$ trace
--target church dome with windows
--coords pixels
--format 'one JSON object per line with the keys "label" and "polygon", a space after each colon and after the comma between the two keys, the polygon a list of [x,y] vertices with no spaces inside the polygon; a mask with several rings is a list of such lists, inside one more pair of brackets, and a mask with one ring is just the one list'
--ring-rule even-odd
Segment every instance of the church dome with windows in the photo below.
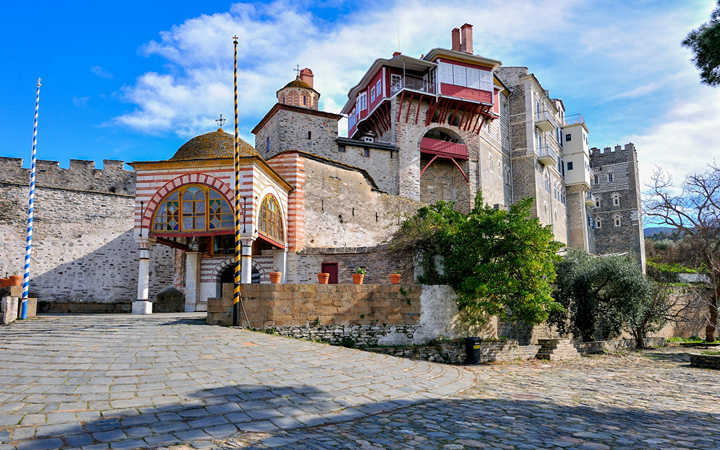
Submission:
{"label": "church dome with windows", "polygon": [[[233,135],[225,132],[220,127],[218,130],[197,136],[191,139],[180,147],[170,161],[186,161],[225,158],[233,158]],[[239,138],[240,154],[245,156],[258,155],[252,146],[243,140]]]}

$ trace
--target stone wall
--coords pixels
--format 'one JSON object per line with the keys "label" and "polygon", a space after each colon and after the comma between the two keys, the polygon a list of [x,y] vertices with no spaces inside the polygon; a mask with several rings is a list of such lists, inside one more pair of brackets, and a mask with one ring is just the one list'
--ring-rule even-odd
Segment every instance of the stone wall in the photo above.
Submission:
{"label": "stone wall", "polygon": [[[289,336],[321,340],[333,343],[351,343],[362,346],[424,344],[433,339],[457,337],[451,326],[457,311],[452,291],[446,286],[394,285],[313,285],[273,284],[267,285],[242,285],[243,305],[251,327],[275,332]],[[221,298],[210,299],[208,305],[208,324],[230,325],[232,317],[232,295],[226,295]]]}
{"label": "stone wall", "polygon": [[[137,246],[133,235],[134,173],[123,170],[123,162],[105,161],[105,170],[95,170],[93,161],[72,161],[69,169],[61,169],[57,163],[38,163],[30,291],[39,300],[39,311],[48,311],[46,303],[53,302],[58,306],[74,303],[83,303],[100,311],[109,308],[101,306],[110,303],[129,303],[136,298],[138,265],[137,258]],[[0,159],[0,274],[21,274],[24,264],[26,215],[29,173],[22,168],[20,159]],[[155,245],[152,251],[151,280],[151,296],[172,284],[173,261],[171,249]]]}
{"label": "stone wall", "polygon": [[[602,150],[595,148],[591,149],[590,162],[593,173],[591,189],[592,195],[600,201],[600,206],[592,209],[591,213],[595,221],[602,220],[601,226],[593,229],[595,250],[599,254],[622,253],[630,253],[638,260],[645,270],[644,235],[642,228],[642,213],[638,169],[637,154],[634,145],[630,143],[623,147],[617,146],[612,149],[608,147]],[[620,218],[620,226],[615,226],[614,220],[616,216]],[[612,199],[619,196],[619,205],[614,205]],[[608,174],[612,174],[614,181],[608,181]],[[593,182],[596,175],[598,179],[598,183]]]}
{"label": "stone wall", "polygon": [[[255,149],[266,159],[288,150],[300,150],[333,159],[336,155],[337,146],[335,142],[338,135],[338,123],[337,118],[326,117],[323,113],[317,113],[311,110],[303,111],[305,108],[290,107],[285,109],[281,106],[267,122],[260,129],[256,130]],[[270,148],[267,147],[269,137]]]}
{"label": "stone wall", "polygon": [[305,175],[305,219],[304,226],[305,234],[304,243],[305,247],[357,247],[374,246],[386,241],[399,225],[404,215],[413,215],[421,204],[404,198],[375,191],[367,178],[359,171],[328,164],[304,157]]}
{"label": "stone wall", "polygon": [[[417,360],[424,360],[449,364],[462,364],[466,362],[466,354],[464,341],[458,340],[411,346],[371,347],[363,350]],[[521,346],[516,341],[490,340],[480,342],[480,363],[535,359],[540,345],[529,345]]]}
{"label": "stone wall", "polygon": [[301,252],[293,254],[288,254],[288,274],[290,278],[287,282],[302,284],[317,284],[317,275],[321,270],[323,263],[338,263],[338,271],[339,283],[344,284],[352,283],[352,273],[359,267],[366,268],[365,283],[370,284],[389,284],[389,273],[400,273],[404,282],[413,280],[413,261],[409,256],[403,257],[391,254],[385,246],[376,247],[350,247],[328,248],[306,248]]}

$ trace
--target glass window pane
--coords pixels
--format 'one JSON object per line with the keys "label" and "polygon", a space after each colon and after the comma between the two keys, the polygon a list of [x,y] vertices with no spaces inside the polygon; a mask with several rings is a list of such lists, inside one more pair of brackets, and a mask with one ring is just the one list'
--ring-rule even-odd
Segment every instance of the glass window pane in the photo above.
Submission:
{"label": "glass window pane", "polygon": [[453,84],[459,86],[467,86],[466,67],[458,65],[453,65]]}

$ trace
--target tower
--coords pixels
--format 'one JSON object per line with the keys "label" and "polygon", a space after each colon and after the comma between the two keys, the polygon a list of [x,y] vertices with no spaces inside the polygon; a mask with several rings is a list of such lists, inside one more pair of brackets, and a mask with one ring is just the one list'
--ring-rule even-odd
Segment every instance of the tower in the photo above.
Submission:
{"label": "tower", "polygon": [[311,109],[318,110],[318,104],[320,93],[315,90],[313,86],[313,81],[314,75],[310,68],[304,68],[298,72],[297,78],[287,84],[276,93],[278,103],[293,106],[297,106]]}

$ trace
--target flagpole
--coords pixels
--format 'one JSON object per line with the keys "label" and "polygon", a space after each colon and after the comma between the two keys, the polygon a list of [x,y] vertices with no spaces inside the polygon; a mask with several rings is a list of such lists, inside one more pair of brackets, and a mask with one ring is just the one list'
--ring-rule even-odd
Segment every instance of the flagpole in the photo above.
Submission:
{"label": "flagpole", "polygon": [[235,226],[235,258],[233,296],[233,326],[239,326],[239,312],[241,273],[241,248],[240,219],[241,215],[240,210],[240,203],[239,199],[240,195],[239,150],[239,126],[238,103],[237,63],[238,35],[233,36],[234,56],[234,70],[233,74],[234,80],[234,172],[235,182],[234,186]]}
{"label": "flagpole", "polygon": [[33,133],[31,157],[31,165],[27,221],[26,247],[23,282],[22,287],[21,314],[21,320],[27,320],[27,301],[29,293],[30,266],[31,262],[33,221],[34,213],[35,182],[36,172],[36,156],[37,134],[37,129],[39,109],[39,98],[41,83],[41,79],[38,78],[36,86],[36,100],[34,116]]}

